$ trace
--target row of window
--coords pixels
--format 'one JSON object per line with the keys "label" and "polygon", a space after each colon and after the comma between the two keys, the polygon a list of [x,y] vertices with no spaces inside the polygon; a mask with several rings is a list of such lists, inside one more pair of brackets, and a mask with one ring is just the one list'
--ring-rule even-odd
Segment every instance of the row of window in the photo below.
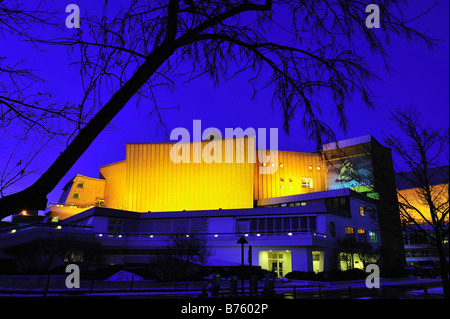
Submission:
{"label": "row of window", "polygon": [[437,257],[438,255],[436,250],[405,250],[406,256],[407,257]]}
{"label": "row of window", "polygon": [[[266,167],[264,166],[270,165],[266,162],[262,162],[262,166]],[[314,168],[312,167],[314,166],[310,165],[309,164],[308,168],[310,171]],[[316,170],[319,171],[321,170],[321,167],[320,166],[316,166]],[[280,168],[283,168],[285,164],[281,163],[279,165]],[[277,165],[274,163],[269,164],[273,167],[274,167]]]}
{"label": "row of window", "polygon": [[262,206],[261,207],[269,208],[276,207],[291,207],[306,206],[307,204],[307,203],[303,201],[304,202],[296,202],[284,203],[272,205]]}
{"label": "row of window", "polygon": [[350,201],[349,197],[335,197],[331,198],[326,198],[325,200],[325,204],[327,207],[334,208],[347,211],[350,211]]}
{"label": "row of window", "polygon": [[255,232],[262,233],[282,232],[297,231],[316,231],[316,216],[303,216],[301,217],[293,216],[291,217],[279,217],[257,218],[241,219],[237,219],[236,224],[236,232],[241,233]]}
{"label": "row of window", "polygon": [[[377,243],[378,241],[378,236],[376,232],[372,231],[368,231],[368,236],[367,238],[367,233],[365,229],[360,229],[359,227],[355,233],[355,227],[347,226],[345,228],[345,234],[347,237],[351,237],[355,238],[355,237],[360,241],[366,241],[368,240],[368,238],[371,243]],[[357,233],[357,238],[356,236]]]}
{"label": "row of window", "polygon": [[423,234],[405,234],[404,239],[404,243],[406,246],[411,245],[429,244],[427,237]]}

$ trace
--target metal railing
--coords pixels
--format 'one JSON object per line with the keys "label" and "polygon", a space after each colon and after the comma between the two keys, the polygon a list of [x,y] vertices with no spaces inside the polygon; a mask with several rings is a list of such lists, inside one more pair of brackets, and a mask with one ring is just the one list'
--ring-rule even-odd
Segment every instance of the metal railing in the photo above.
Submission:
{"label": "metal railing", "polygon": [[208,233],[156,233],[143,232],[133,233],[117,233],[97,232],[95,236],[99,237],[125,239],[149,240],[150,239],[164,239],[176,235],[182,235],[188,237],[191,235],[199,234],[216,240],[224,239],[237,238],[242,236],[253,239],[257,238],[266,239],[271,238],[290,237],[294,238],[297,237],[307,237],[326,238],[326,234],[320,232],[309,230],[295,231],[269,232],[251,232],[247,233],[237,232]]}
{"label": "metal railing", "polygon": [[90,226],[86,226],[74,225],[68,224],[62,225],[58,223],[45,223],[39,222],[39,223],[23,225],[21,226],[12,226],[0,229],[0,235],[7,234],[13,234],[24,231],[28,230],[45,229],[55,229],[59,230],[63,229],[78,230],[85,230],[92,231],[94,227]]}

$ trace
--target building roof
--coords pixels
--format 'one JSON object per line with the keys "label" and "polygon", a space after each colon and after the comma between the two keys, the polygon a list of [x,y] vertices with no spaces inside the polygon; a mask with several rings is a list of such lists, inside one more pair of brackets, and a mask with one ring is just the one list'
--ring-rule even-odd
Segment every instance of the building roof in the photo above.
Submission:
{"label": "building roof", "polygon": [[366,136],[362,136],[339,141],[335,142],[328,143],[323,145],[323,149],[324,151],[333,149],[346,147],[360,144],[367,143],[371,142],[373,138],[371,135],[364,135]]}
{"label": "building roof", "polygon": [[376,200],[367,196],[364,194],[354,191],[349,188],[344,188],[340,189],[330,190],[324,191],[302,194],[271,198],[258,200],[258,206],[274,205],[276,204],[292,202],[303,201],[307,201],[317,199],[322,199],[336,197],[351,196],[366,201],[370,203],[376,203]]}
{"label": "building roof", "polygon": [[[397,189],[401,190],[408,189],[418,188],[420,184],[417,180],[416,175],[411,171],[407,172],[396,173],[396,183]],[[449,165],[440,167],[429,169],[428,173],[430,184],[430,186],[435,185],[449,184]]]}
{"label": "building roof", "polygon": [[[215,210],[187,211],[163,212],[156,212],[140,213],[136,212],[100,207],[94,207],[68,218],[64,219],[63,224],[70,224],[76,221],[87,218],[91,216],[99,216],[120,218],[141,219],[160,219],[183,218],[199,218],[222,217],[245,217],[271,215],[313,214],[317,214],[328,213],[326,205],[311,205],[309,206],[287,207],[275,207],[271,208],[263,207],[258,208]],[[329,212],[332,213],[336,213],[335,211]]]}

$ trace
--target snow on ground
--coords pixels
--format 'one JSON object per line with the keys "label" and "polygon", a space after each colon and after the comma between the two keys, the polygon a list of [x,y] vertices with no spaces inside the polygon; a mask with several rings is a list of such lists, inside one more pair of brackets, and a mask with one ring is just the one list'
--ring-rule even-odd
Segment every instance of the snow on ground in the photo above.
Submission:
{"label": "snow on ground", "polygon": [[[443,287],[440,287],[436,288],[430,288],[427,290],[429,295],[430,294],[443,295]],[[424,295],[424,290],[422,289],[418,290],[416,290],[408,291],[407,294],[414,295]]]}

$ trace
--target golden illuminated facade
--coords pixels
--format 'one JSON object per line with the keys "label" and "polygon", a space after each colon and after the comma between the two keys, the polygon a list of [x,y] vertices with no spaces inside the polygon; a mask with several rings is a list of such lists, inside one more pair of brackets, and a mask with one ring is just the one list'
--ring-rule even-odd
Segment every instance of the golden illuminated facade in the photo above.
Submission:
{"label": "golden illuminated facade", "polygon": [[[320,154],[316,153],[302,153],[283,151],[273,153],[263,151],[268,157],[259,156],[254,137],[229,138],[187,143],[126,143],[126,160],[100,167],[101,179],[94,179],[78,175],[73,181],[59,204],[51,207],[51,215],[62,219],[85,210],[91,206],[100,206],[137,212],[156,212],[253,208],[256,200],[322,191],[326,190],[326,167]],[[83,189],[77,189],[78,183],[85,183]]]}

